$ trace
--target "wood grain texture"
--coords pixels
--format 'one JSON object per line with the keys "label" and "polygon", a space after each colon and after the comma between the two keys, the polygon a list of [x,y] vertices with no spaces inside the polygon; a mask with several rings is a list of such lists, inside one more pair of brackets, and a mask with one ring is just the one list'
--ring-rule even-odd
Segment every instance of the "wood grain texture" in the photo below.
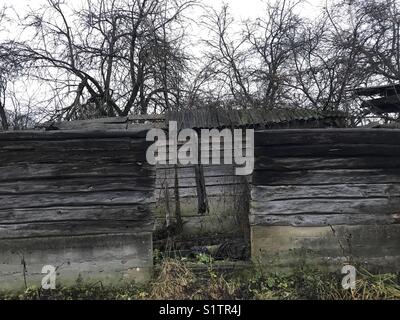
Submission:
{"label": "wood grain texture", "polygon": [[400,130],[394,129],[379,129],[357,128],[343,128],[339,129],[303,129],[269,130],[257,131],[255,135],[255,146],[266,146],[301,145],[314,145],[325,144],[329,145],[338,143],[353,144],[391,145],[400,145]]}
{"label": "wood grain texture", "polygon": [[146,162],[146,149],[149,143],[145,141],[146,130],[108,131],[73,130],[69,131],[27,132],[0,133],[0,290],[21,288],[23,284],[21,270],[21,254],[27,265],[27,282],[40,287],[41,268],[47,264],[63,267],[58,271],[61,283],[72,284],[80,277],[85,281],[100,281],[112,284],[121,284],[127,279],[139,281],[149,278],[152,265],[152,233],[154,226],[153,210],[154,206],[155,169]]}
{"label": "wood grain texture", "polygon": [[50,141],[59,140],[86,139],[99,139],[116,138],[118,139],[127,137],[137,139],[145,139],[148,129],[117,130],[109,130],[102,128],[104,129],[92,130],[79,129],[71,130],[40,131],[37,130],[33,131],[25,130],[27,131],[14,131],[2,132],[0,136],[0,141],[41,141],[46,140]]}
{"label": "wood grain texture", "polygon": [[352,129],[306,129],[304,130],[273,130],[258,132],[255,137],[255,170],[253,174],[251,189],[250,221],[252,232],[252,249],[254,258],[279,268],[297,266],[305,261],[311,264],[321,266],[321,264],[334,265],[337,271],[346,258],[352,257],[366,266],[398,270],[400,266],[400,243],[399,239],[400,215],[400,130]]}

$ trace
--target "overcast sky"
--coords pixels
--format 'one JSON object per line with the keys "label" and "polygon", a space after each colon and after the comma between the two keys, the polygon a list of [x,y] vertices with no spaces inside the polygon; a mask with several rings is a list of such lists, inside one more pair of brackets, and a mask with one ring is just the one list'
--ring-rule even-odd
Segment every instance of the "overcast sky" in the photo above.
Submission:
{"label": "overcast sky", "polygon": [[[215,0],[202,0],[200,1],[216,8],[220,8],[224,3],[229,4],[235,17],[239,19],[243,19],[260,16],[262,10],[265,6],[265,3],[273,3],[276,1],[274,0]],[[322,7],[326,0],[307,0],[303,7],[302,14],[312,17],[319,11],[318,9]]]}
{"label": "overcast sky", "polygon": [[[264,7],[263,3],[268,2],[268,0],[200,0],[198,1],[213,7],[217,9],[221,7],[224,3],[229,4],[232,10],[232,14],[239,19],[243,19],[260,16],[260,10]],[[14,6],[19,13],[23,13],[29,6],[33,8],[40,7],[42,3],[47,0],[0,0],[0,8],[4,5],[9,6]],[[313,16],[318,10],[325,2],[325,0],[308,0],[304,6],[304,10],[302,10],[303,15]],[[68,2],[74,3],[78,3],[83,0],[68,0]],[[269,0],[270,2],[274,2],[276,0]]]}
{"label": "overcast sky", "polygon": [[[213,8],[218,12],[224,4],[228,4],[230,9],[230,13],[234,19],[235,24],[233,26],[237,25],[239,29],[240,22],[250,18],[262,17],[264,11],[267,3],[273,3],[277,0],[196,0],[200,3]],[[0,0],[0,8],[4,7],[13,7],[16,13],[21,17],[30,9],[37,9],[43,6],[43,4],[47,2],[47,0]],[[303,4],[297,8],[299,14],[305,17],[311,18],[315,17],[321,13],[321,9],[329,0],[303,0]],[[201,8],[194,8],[189,12],[194,22],[191,26],[191,30],[192,36],[200,38],[204,37],[204,31],[196,21],[200,21],[201,16],[205,13]],[[0,26],[1,33],[0,34],[0,38],[4,38],[6,36],[4,31],[7,30],[15,36],[16,29],[10,25],[4,25]],[[63,0],[73,7],[77,8],[84,0]],[[299,0],[287,0],[290,1],[296,2]]]}

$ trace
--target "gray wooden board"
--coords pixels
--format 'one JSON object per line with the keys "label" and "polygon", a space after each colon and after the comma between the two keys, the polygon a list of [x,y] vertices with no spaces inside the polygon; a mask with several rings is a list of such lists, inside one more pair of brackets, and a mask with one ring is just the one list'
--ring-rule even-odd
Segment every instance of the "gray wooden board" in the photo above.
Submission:
{"label": "gray wooden board", "polygon": [[395,184],[400,183],[400,169],[322,169],[318,170],[308,170],[286,171],[282,172],[266,170],[262,170],[254,171],[253,176],[253,185],[305,185],[350,184],[377,184],[381,183],[386,184]]}
{"label": "gray wooden board", "polygon": [[330,199],[375,198],[383,198],[400,197],[400,184],[392,184],[378,183],[376,184],[329,184],[313,185],[309,184],[305,185],[287,185],[265,186],[253,186],[251,191],[252,199],[259,201],[266,201],[300,199],[317,199],[319,198]]}
{"label": "gray wooden board", "polygon": [[270,226],[282,226],[313,227],[335,225],[375,225],[396,224],[400,224],[400,213],[388,214],[380,213],[382,214],[367,214],[369,213],[355,214],[332,213],[326,214],[300,214],[298,213],[289,215],[273,214],[256,214],[256,210],[254,214],[250,215],[249,221],[251,225]]}
{"label": "gray wooden board", "polygon": [[118,205],[139,204],[146,205],[154,202],[153,194],[146,191],[138,191],[118,191],[94,192],[45,193],[23,194],[0,195],[1,204],[0,209],[25,208],[38,208],[38,209],[47,207],[68,206],[102,205]]}
{"label": "gray wooden board", "polygon": [[400,156],[400,145],[378,144],[364,144],[361,139],[360,143],[349,144],[339,143],[335,144],[311,145],[286,145],[262,146],[256,144],[254,151],[256,158],[260,156],[275,157],[332,157],[334,156],[339,157],[372,156],[370,157],[378,155],[387,157]]}
{"label": "gray wooden board", "polygon": [[6,165],[0,166],[0,181],[17,181],[35,179],[56,178],[60,179],[72,177],[105,177],[109,176],[134,177],[149,179],[154,173],[153,169],[148,166],[143,166],[136,163],[115,163],[111,162],[98,164],[84,161],[79,163],[44,164],[24,164],[4,166]]}
{"label": "gray wooden board", "polygon": [[151,219],[150,206],[144,204],[112,205],[95,205],[91,206],[87,204],[84,206],[77,206],[75,203],[74,206],[68,206],[64,204],[61,206],[47,207],[33,208],[31,207],[25,208],[0,209],[0,224],[35,223],[33,222],[70,221],[97,221],[101,220],[105,221],[109,220],[114,221],[135,221],[139,224],[143,221]]}
{"label": "gray wooden board", "polygon": [[34,163],[39,164],[43,163],[47,164],[70,163],[79,163],[83,162],[102,163],[112,162],[119,163],[140,163],[144,165],[147,164],[145,149],[129,150],[120,149],[100,150],[63,150],[62,149],[50,151],[20,150],[0,151],[0,167],[6,165],[13,165]]}
{"label": "gray wooden board", "polygon": [[325,199],[294,199],[290,200],[258,201],[253,200],[251,206],[255,212],[258,212],[266,214],[286,215],[301,214],[326,214],[330,213],[341,214],[360,214],[364,213],[371,214],[385,214],[400,213],[400,197],[386,199],[388,198],[357,198],[337,199],[333,198]]}
{"label": "gray wooden board", "polygon": [[97,177],[86,177],[82,178],[78,177],[68,177],[57,179],[53,179],[52,177],[27,180],[19,180],[0,182],[0,195],[21,194],[39,194],[44,193],[48,194],[59,193],[83,193],[87,192],[91,193],[95,192],[136,191],[141,192],[145,191],[152,192],[154,189],[154,183],[150,180],[144,177],[140,179],[133,177],[126,176],[116,177],[99,176]]}
{"label": "gray wooden board", "polygon": [[338,129],[300,129],[278,130],[269,130],[257,131],[255,134],[255,146],[262,146],[297,145],[314,145],[353,144],[360,144],[358,143],[376,145],[380,144],[397,146],[395,145],[400,145],[400,130],[394,129],[374,129],[352,128],[347,129],[343,128]]}
{"label": "gray wooden board", "polygon": [[120,220],[104,220],[91,219],[87,220],[77,220],[34,222],[11,224],[0,224],[0,239],[14,239],[38,237],[55,236],[93,235],[115,233],[123,233],[132,232],[132,233],[148,231],[149,233],[153,228],[153,221],[148,219],[139,221],[131,220],[124,221]]}
{"label": "gray wooden board", "polygon": [[255,168],[257,170],[288,171],[324,169],[371,169],[400,168],[400,157],[387,157],[377,154],[375,156],[357,157],[347,157],[347,158],[323,156],[319,157],[300,158],[290,157],[280,157],[258,156]]}
{"label": "gray wooden board", "polygon": [[0,140],[0,152],[9,151],[40,151],[69,150],[75,150],[88,152],[98,150],[141,150],[146,148],[150,144],[143,139],[135,139],[128,137],[118,137],[112,138],[76,138],[72,139],[46,140]]}
{"label": "gray wooden board", "polygon": [[145,138],[148,131],[148,129],[119,130],[96,129],[98,130],[66,130],[44,131],[37,131],[39,130],[31,131],[28,130],[24,131],[12,131],[2,132],[0,135],[0,141],[15,141],[54,140],[83,139],[97,139],[120,138],[126,137],[133,138],[138,138],[140,139]]}

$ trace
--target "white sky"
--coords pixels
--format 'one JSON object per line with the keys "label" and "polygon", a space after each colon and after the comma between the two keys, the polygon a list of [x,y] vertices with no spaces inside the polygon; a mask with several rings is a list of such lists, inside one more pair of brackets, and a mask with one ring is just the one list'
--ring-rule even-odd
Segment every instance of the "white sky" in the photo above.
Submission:
{"label": "white sky", "polygon": [[[244,19],[259,16],[264,6],[263,3],[272,2],[276,0],[198,0],[200,2],[213,7],[217,9],[221,7],[224,3],[228,4],[232,10],[232,14],[238,19]],[[27,7],[38,8],[46,0],[0,0],[0,7],[3,7],[3,5],[9,6],[13,6],[19,14],[23,14],[24,11],[26,11]],[[321,8],[324,4],[326,0],[308,0],[304,6],[304,10],[302,10],[302,14],[313,17],[312,16],[318,12],[317,8]],[[67,2],[74,3],[78,3],[82,0],[67,0]]]}
{"label": "white sky", "polygon": [[[265,3],[274,3],[274,0],[200,0],[201,2],[211,6],[215,8],[219,8],[225,3],[229,5],[235,18],[240,19],[244,19],[258,17],[262,13],[262,9],[265,7]],[[325,2],[325,0],[308,0],[304,5],[304,10],[302,10],[302,14],[312,17],[320,10],[316,10],[317,7],[321,8]]]}
{"label": "white sky", "polygon": [[[262,17],[264,11],[267,3],[273,3],[278,0],[196,0],[200,3],[213,8],[218,12],[224,4],[228,4],[230,9],[230,13],[234,19],[234,23],[239,26],[240,22],[250,18]],[[15,12],[21,17],[30,9],[37,9],[47,2],[47,0],[0,0],[0,9],[5,6],[14,8]],[[301,0],[305,3],[298,7],[299,13],[303,16],[310,18],[315,17],[321,13],[321,9],[326,3],[333,0]],[[203,31],[198,24],[196,26],[196,21],[199,21],[204,12],[203,10],[194,8],[189,13],[194,15],[190,17],[194,20],[194,26],[192,25],[191,31],[195,37],[197,32],[199,37],[204,36]],[[0,28],[0,30],[4,30],[0,34],[0,38],[3,38],[5,29],[10,30],[10,33],[16,32],[12,26],[3,24]],[[74,8],[79,7],[79,4],[86,0],[63,0]],[[300,0],[286,0],[289,2],[296,2]]]}

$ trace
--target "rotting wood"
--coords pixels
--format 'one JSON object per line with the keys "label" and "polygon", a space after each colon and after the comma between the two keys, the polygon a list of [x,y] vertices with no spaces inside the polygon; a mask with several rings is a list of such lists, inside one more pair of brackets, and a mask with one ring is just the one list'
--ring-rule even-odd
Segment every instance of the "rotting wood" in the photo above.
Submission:
{"label": "rotting wood", "polygon": [[393,214],[386,214],[382,213],[378,215],[374,213],[366,214],[367,213],[357,214],[329,213],[330,214],[304,214],[298,213],[289,215],[271,214],[266,215],[264,214],[255,215],[253,214],[250,219],[250,225],[261,226],[292,226],[313,227],[335,225],[377,225],[400,224],[400,212]]}
{"label": "rotting wood", "polygon": [[[29,285],[40,286],[41,268],[45,265],[69,260],[69,265],[59,271],[61,283],[73,283],[82,275],[84,280],[109,281],[114,285],[122,284],[124,279],[139,281],[149,278],[152,264],[151,239],[154,224],[153,211],[154,205],[155,169],[146,163],[145,153],[149,143],[145,141],[146,130],[122,130],[94,131],[61,131],[9,132],[0,134],[0,289],[8,288],[14,289],[21,284],[20,261],[19,253],[23,254],[27,269],[26,280]],[[29,247],[33,243],[39,246],[34,248]]]}
{"label": "rotting wood", "polygon": [[317,266],[332,265],[338,270],[341,265],[350,258],[369,268],[377,267],[385,270],[398,269],[400,258],[400,250],[398,238],[400,221],[400,130],[354,129],[307,129],[303,130],[268,130],[255,133],[255,168],[252,179],[250,219],[252,238],[252,256],[268,266],[296,268],[300,264],[306,262]]}

